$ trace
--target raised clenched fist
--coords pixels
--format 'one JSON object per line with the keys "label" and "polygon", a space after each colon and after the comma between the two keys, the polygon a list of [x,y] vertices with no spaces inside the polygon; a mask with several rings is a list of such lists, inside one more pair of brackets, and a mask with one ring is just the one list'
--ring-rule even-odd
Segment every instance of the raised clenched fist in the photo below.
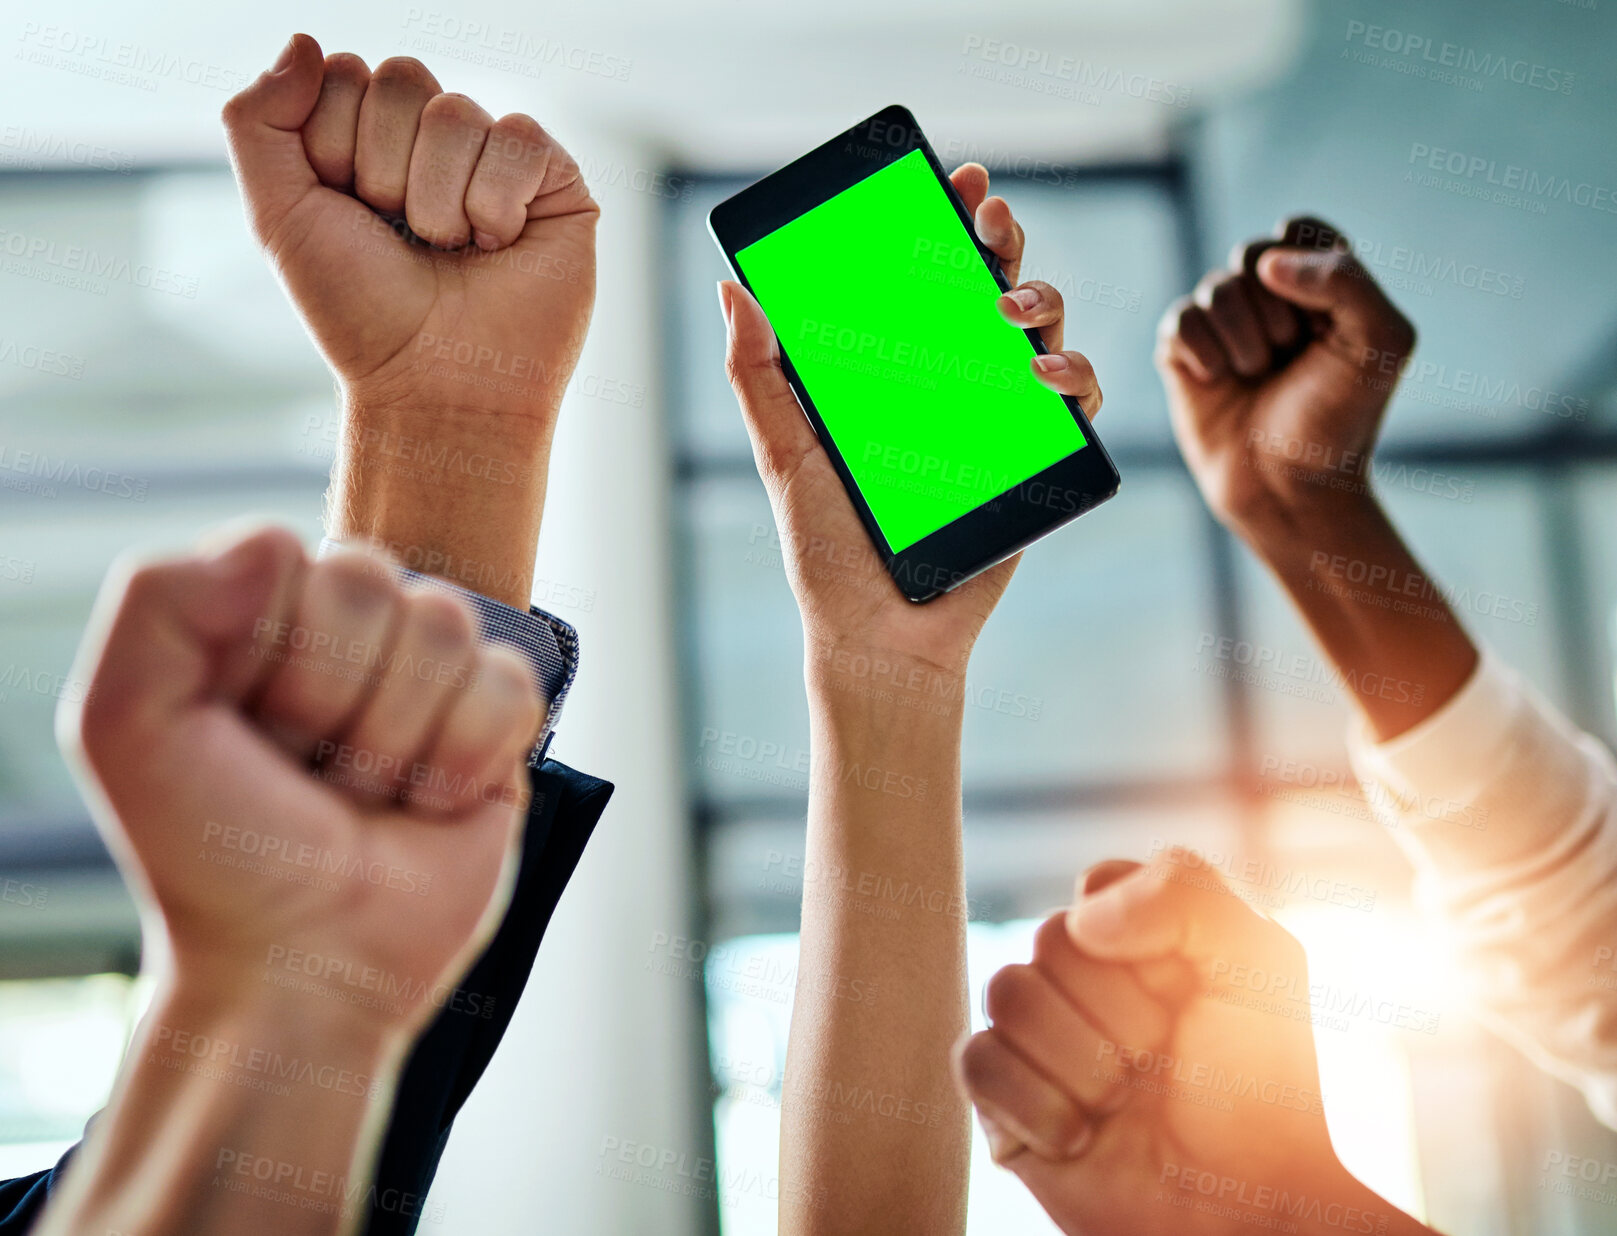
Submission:
{"label": "raised clenched fist", "polygon": [[464,603],[444,593],[407,590],[386,562],[346,551],[312,563],[290,532],[267,529],[231,536],[206,553],[115,569],[102,591],[76,669],[90,685],[83,701],[62,706],[58,734],[118,863],[145,906],[149,948],[167,942],[175,971],[192,987],[252,999],[267,992],[336,1002],[367,1022],[413,1031],[445,1003],[466,963],[502,913],[529,791],[525,762],[543,713],[529,670],[516,652],[476,645],[474,619]]}
{"label": "raised clenched fist", "polygon": [[585,337],[595,286],[594,237],[598,211],[573,159],[532,117],[518,113],[496,120],[465,95],[443,92],[433,74],[414,58],[392,58],[372,69],[351,53],[323,57],[315,39],[295,34],[272,69],[227,103],[223,113],[235,170],[253,229],[352,404],[399,406],[447,415],[462,410],[507,412],[546,419],[551,424]]}
{"label": "raised clenched fist", "polygon": [[1415,343],[1415,329],[1383,293],[1334,227],[1314,218],[1286,219],[1274,237],[1252,241],[1233,252],[1228,269],[1210,271],[1192,295],[1173,303],[1160,323],[1156,361],[1166,389],[1174,431],[1191,472],[1214,513],[1227,524],[1249,534],[1301,507],[1332,505],[1369,494],[1370,458],[1386,405]]}

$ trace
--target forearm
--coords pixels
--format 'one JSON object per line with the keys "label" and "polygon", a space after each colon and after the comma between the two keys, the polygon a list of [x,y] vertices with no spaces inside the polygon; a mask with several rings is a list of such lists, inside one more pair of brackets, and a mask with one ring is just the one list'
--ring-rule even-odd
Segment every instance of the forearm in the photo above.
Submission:
{"label": "forearm", "polygon": [[1433,714],[1459,690],[1477,665],[1477,651],[1440,591],[1403,542],[1377,501],[1369,493],[1350,493],[1273,506],[1238,530],[1289,594],[1379,740],[1392,739]]}
{"label": "forearm", "polygon": [[546,485],[554,411],[539,409],[531,416],[486,411],[474,406],[420,408],[403,401],[381,401],[371,397],[346,399],[343,440],[329,500],[328,533],[336,539],[361,538],[382,544],[406,567],[446,579],[522,610],[529,604]]}
{"label": "forearm", "polygon": [[371,1029],[348,1008],[313,1009],[269,989],[226,1009],[214,995],[160,991],[132,1044],[113,1098],[93,1127],[41,1223],[40,1236],[111,1232],[158,1236],[224,1236],[239,1232],[275,1232],[284,1236],[329,1236],[350,1231],[365,1208],[372,1165],[406,1044],[403,1039]]}
{"label": "forearm", "polygon": [[969,1131],[967,1107],[950,1081],[951,1046],[968,1028],[965,957],[966,908],[961,837],[959,691],[919,692],[906,708],[906,690],[868,692],[869,679],[848,680],[827,664],[809,668],[813,761],[805,865],[800,958],[782,1105],[781,1230],[788,1233],[859,1230],[936,1234],[964,1230]]}

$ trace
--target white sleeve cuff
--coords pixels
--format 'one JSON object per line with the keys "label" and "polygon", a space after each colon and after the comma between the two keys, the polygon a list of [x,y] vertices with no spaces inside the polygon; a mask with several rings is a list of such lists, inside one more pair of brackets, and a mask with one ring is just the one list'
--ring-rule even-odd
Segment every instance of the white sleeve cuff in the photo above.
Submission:
{"label": "white sleeve cuff", "polygon": [[1362,717],[1355,716],[1349,727],[1348,748],[1353,767],[1361,782],[1378,783],[1399,798],[1430,799],[1459,804],[1470,803],[1494,775],[1520,723],[1527,696],[1519,675],[1484,645],[1472,676],[1446,704],[1412,729],[1382,743],[1374,742]]}

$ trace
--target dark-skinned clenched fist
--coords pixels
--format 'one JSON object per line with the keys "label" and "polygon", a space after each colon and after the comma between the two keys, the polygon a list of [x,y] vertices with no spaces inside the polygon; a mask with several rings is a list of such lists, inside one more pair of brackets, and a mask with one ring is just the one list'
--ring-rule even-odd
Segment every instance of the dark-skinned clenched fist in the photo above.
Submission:
{"label": "dark-skinned clenched fist", "polygon": [[1211,508],[1224,523],[1240,529],[1301,504],[1314,505],[1341,493],[1364,493],[1370,456],[1386,405],[1415,341],[1415,330],[1352,254],[1337,229],[1326,223],[1307,217],[1285,220],[1275,235],[1236,248],[1228,269],[1211,271],[1193,293],[1170,306],[1160,325],[1156,362],[1166,388],[1174,430],[1189,467]]}

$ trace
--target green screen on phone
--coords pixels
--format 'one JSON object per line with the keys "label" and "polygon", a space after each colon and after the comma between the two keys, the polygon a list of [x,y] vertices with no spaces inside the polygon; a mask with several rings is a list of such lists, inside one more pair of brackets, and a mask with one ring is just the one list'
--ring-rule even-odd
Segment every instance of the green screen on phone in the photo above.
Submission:
{"label": "green screen on phone", "polygon": [[1083,431],[1060,396],[1039,383],[1029,370],[1033,350],[1023,330],[1003,320],[996,306],[1000,291],[921,150],[915,150],[739,251],[736,257],[892,551],[896,554],[1085,446]]}

